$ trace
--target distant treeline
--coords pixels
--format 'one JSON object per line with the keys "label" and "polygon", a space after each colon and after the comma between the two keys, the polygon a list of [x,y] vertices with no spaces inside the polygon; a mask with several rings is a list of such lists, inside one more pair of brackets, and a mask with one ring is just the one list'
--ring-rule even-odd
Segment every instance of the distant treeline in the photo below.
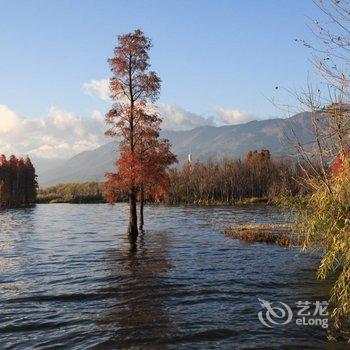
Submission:
{"label": "distant treeline", "polygon": [[259,151],[251,151],[247,153],[243,160],[239,159],[235,160],[227,159],[216,161],[210,159],[205,163],[198,161],[191,164],[187,163],[180,170],[176,169],[172,170],[171,175],[171,187],[165,199],[168,204],[232,204],[249,199],[273,199],[279,196],[284,195],[293,196],[305,191],[296,180],[301,174],[301,169],[291,161],[279,160],[272,160],[269,150],[264,150]]}
{"label": "distant treeline", "polygon": [[0,208],[15,208],[24,206],[28,206],[36,202],[37,190],[37,184],[35,170],[29,158],[24,159],[22,158],[18,158],[12,155],[8,160],[5,155],[0,155]]}
{"label": "distant treeline", "polygon": [[[164,199],[165,204],[196,204],[200,205],[217,204],[233,204],[239,202],[243,202],[267,200],[273,200],[283,195],[288,196],[303,194],[306,190],[296,179],[301,178],[302,173],[300,168],[291,161],[272,159],[268,150],[249,151],[243,159],[227,159],[216,161],[209,159],[206,163],[197,161],[190,164],[186,163],[181,169],[172,169],[170,173],[171,185]],[[84,183],[74,183],[62,184],[39,190],[38,203],[104,203],[104,184],[97,182],[86,182]],[[122,202],[127,200],[127,195],[120,195],[117,201]],[[146,198],[147,201],[152,202],[154,198]]]}
{"label": "distant treeline", "polygon": [[82,183],[72,183],[60,184],[43,189],[39,189],[37,201],[39,203],[104,203],[106,202],[103,196],[103,192],[104,184],[97,182],[86,182]]}

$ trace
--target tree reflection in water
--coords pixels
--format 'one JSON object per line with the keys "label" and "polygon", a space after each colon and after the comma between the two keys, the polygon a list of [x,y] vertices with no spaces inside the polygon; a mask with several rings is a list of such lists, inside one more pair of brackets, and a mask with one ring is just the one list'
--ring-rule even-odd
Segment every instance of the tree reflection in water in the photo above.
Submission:
{"label": "tree reflection in water", "polygon": [[107,332],[110,338],[101,345],[108,347],[113,345],[117,348],[139,346],[152,346],[152,350],[159,346],[163,349],[168,348],[165,344],[166,338],[171,331],[171,323],[165,301],[166,296],[169,292],[170,284],[167,280],[167,273],[170,267],[167,255],[167,251],[169,244],[169,239],[165,232],[147,232],[140,234],[138,242],[127,242],[119,249],[112,248],[107,251],[109,290],[111,294],[115,294],[115,298],[111,298],[107,305],[107,309],[100,322],[103,333]]}

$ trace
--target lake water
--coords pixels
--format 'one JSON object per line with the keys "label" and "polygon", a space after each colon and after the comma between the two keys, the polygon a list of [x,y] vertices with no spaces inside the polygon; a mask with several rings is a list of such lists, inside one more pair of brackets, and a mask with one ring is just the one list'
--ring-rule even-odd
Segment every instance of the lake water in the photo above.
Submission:
{"label": "lake water", "polygon": [[289,250],[276,246],[261,244],[248,245],[222,235],[226,224],[237,222],[283,222],[284,216],[274,208],[262,206],[240,207],[171,207],[155,206],[147,207],[145,213],[147,231],[140,238],[136,248],[131,249],[125,232],[128,206],[121,204],[112,207],[103,204],[91,205],[49,204],[23,210],[11,210],[0,213],[0,348],[11,349],[234,349],[322,349],[327,347],[326,331],[319,326],[298,326],[294,323],[268,328],[260,323],[257,315],[261,308],[258,298],[270,301],[281,301],[292,306],[298,301],[326,300],[328,291],[323,282],[317,281],[314,276],[318,258],[309,254],[301,254],[297,248]]}

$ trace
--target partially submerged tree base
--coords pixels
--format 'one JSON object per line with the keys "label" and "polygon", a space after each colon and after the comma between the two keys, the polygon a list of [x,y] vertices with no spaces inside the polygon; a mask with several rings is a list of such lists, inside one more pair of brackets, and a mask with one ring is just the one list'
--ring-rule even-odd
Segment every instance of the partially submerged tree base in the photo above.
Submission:
{"label": "partially submerged tree base", "polygon": [[242,240],[248,243],[259,243],[276,244],[276,245],[288,247],[301,245],[303,241],[303,236],[292,232],[292,229],[290,225],[266,224],[265,225],[259,224],[249,224],[247,225],[232,225],[228,227],[225,231],[225,235],[229,237]]}
{"label": "partially submerged tree base", "polygon": [[137,238],[138,234],[137,221],[137,210],[136,197],[135,190],[133,190],[129,196],[130,197],[129,204],[129,217],[128,232],[129,236],[133,238]]}
{"label": "partially submerged tree base", "polygon": [[137,225],[135,228],[134,226],[132,227],[129,226],[128,228],[128,232],[127,230],[129,236],[130,236],[131,239],[135,238],[136,239],[138,235],[139,231],[138,233]]}

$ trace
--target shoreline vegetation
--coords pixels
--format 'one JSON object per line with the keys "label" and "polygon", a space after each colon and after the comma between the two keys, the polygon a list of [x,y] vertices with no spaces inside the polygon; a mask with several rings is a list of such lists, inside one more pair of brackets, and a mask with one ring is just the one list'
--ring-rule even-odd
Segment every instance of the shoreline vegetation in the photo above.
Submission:
{"label": "shoreline vegetation", "polygon": [[67,183],[59,184],[45,188],[46,189],[39,189],[37,197],[37,204],[49,204],[60,203],[83,204],[92,204],[107,203],[107,202],[103,195],[104,184],[99,182],[83,182],[81,183]]}
{"label": "shoreline vegetation", "polygon": [[269,150],[265,149],[250,151],[242,158],[234,159],[225,158],[218,161],[209,158],[206,162],[198,161],[185,163],[181,169],[172,169],[170,173],[171,185],[167,193],[164,198],[165,202],[171,204],[208,204],[214,203],[227,204],[245,204],[261,202],[272,202],[277,198],[281,196],[294,196],[299,194],[303,194],[306,190],[296,179],[301,176],[302,170],[299,165],[291,160],[279,159],[273,159]]}
{"label": "shoreline vegetation", "polygon": [[[301,169],[295,164],[290,161],[272,159],[269,151],[264,149],[259,151],[249,151],[243,159],[225,159],[218,161],[209,159],[205,162],[198,161],[185,163],[180,169],[170,169],[169,174],[170,184],[168,190],[161,199],[157,198],[151,193],[145,194],[144,202],[149,203],[161,203],[167,205],[196,205],[201,206],[230,205],[246,205],[262,203],[274,204],[278,202],[281,197],[292,197],[306,194],[307,190],[294,179],[300,177]],[[106,203],[109,195],[108,183],[96,182],[84,182],[82,183],[71,183],[59,184],[38,190],[37,203]],[[115,195],[114,202],[128,202],[128,196],[126,191],[118,191]]]}
{"label": "shoreline vegetation", "polygon": [[[43,190],[39,190],[38,198],[37,199],[36,204],[60,204],[58,203],[67,204],[106,204],[109,202],[101,195],[81,195],[73,196],[68,193],[68,196],[54,192],[56,188],[63,187],[74,185],[80,185],[86,183],[68,183],[66,184],[60,184],[47,188]],[[194,206],[209,206],[246,206],[260,204],[272,205],[276,205],[278,203],[276,201],[272,201],[265,197],[261,198],[254,197],[248,198],[234,202],[210,201],[201,201],[190,203],[180,203],[176,204],[164,203],[160,202],[160,204],[171,206],[183,205]],[[127,200],[121,201],[115,203],[127,203]],[[149,202],[149,204],[155,204],[155,202]]]}
{"label": "shoreline vegetation", "polygon": [[[100,182],[78,182],[76,183],[63,183],[48,187],[43,189],[39,189],[37,197],[36,204],[55,204],[59,203],[72,204],[107,204],[108,202],[103,195],[104,183]],[[275,205],[279,202],[276,200],[272,200],[267,197],[250,197],[233,202],[206,200],[200,200],[189,203],[173,203],[148,201],[152,204],[156,203],[173,206],[174,205],[209,206],[244,206],[260,204]],[[115,203],[127,203],[127,198],[121,198]]]}

